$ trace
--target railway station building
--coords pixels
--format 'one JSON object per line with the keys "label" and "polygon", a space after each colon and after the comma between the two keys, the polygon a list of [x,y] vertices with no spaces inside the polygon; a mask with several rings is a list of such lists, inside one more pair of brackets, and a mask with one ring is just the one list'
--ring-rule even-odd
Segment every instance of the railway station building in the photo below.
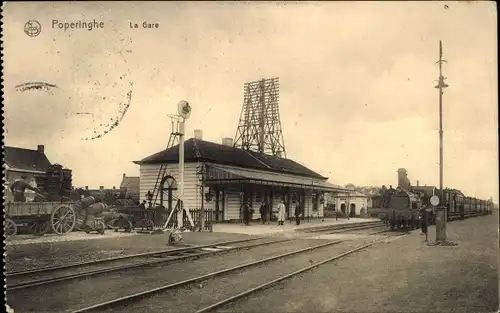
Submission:
{"label": "railway station building", "polygon": [[[212,209],[214,222],[233,221],[240,221],[242,217],[241,209],[244,202],[248,201],[254,210],[253,219],[260,218],[259,209],[262,201],[267,201],[272,212],[276,212],[280,199],[284,200],[288,217],[292,217],[294,213],[294,202],[299,201],[303,210],[303,217],[323,217],[323,205],[322,196],[328,192],[333,193],[346,192],[345,188],[327,182],[327,178],[303,166],[292,160],[245,150],[234,147],[231,140],[227,138],[223,139],[223,144],[216,143],[202,140],[199,136],[185,141],[184,200],[185,209],[198,209],[202,207]],[[140,168],[140,194],[141,200],[147,200],[147,192],[153,192],[162,163],[166,165],[166,173],[179,181],[179,146],[177,145],[162,151],[151,155],[139,161],[134,161]],[[168,203],[162,203],[166,208]]]}

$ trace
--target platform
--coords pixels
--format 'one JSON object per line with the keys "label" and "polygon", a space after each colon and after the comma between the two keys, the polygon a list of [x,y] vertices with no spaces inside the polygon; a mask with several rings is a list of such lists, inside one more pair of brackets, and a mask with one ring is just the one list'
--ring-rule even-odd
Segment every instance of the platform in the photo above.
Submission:
{"label": "platform", "polygon": [[213,225],[213,232],[233,233],[237,233],[251,235],[269,235],[293,232],[297,230],[304,229],[338,225],[370,222],[379,221],[377,218],[340,218],[337,220],[334,218],[316,218],[308,220],[301,220],[301,225],[296,225],[294,220],[292,221],[285,221],[284,225],[278,226],[276,222],[271,222],[263,225],[260,221],[253,221],[247,226],[243,224],[237,224],[217,223]]}
{"label": "platform", "polygon": [[[277,234],[292,233],[298,230],[329,226],[377,221],[379,220],[375,218],[340,218],[336,221],[335,218],[325,218],[324,220],[315,218],[316,219],[302,220],[300,225],[296,225],[294,221],[286,221],[283,226],[278,226],[276,221],[263,225],[258,221],[252,221],[248,227],[242,224],[215,223],[213,227],[213,232],[263,236]],[[111,230],[106,230],[104,235],[93,233],[87,234],[81,231],[77,232],[73,232],[63,235],[49,234],[42,236],[37,236],[29,234],[23,235],[17,235],[12,239],[5,241],[7,246],[14,245],[45,243],[50,243],[85,240],[119,238],[141,235],[147,235],[134,232],[128,233],[122,231],[118,232]]]}

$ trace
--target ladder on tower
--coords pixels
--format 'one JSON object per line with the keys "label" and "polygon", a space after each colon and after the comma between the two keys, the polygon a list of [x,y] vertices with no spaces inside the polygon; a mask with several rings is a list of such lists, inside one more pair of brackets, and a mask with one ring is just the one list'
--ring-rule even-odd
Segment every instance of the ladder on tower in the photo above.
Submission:
{"label": "ladder on tower", "polygon": [[[162,163],[158,172],[157,178],[154,187],[152,195],[150,195],[151,198],[150,203],[151,207],[155,207],[158,203],[158,199],[161,191],[161,182],[165,175],[167,170],[167,164],[163,163]],[[178,130],[178,126],[174,128],[174,120],[171,116],[172,122],[172,130],[166,149],[168,149],[174,146],[178,141],[180,134]]]}

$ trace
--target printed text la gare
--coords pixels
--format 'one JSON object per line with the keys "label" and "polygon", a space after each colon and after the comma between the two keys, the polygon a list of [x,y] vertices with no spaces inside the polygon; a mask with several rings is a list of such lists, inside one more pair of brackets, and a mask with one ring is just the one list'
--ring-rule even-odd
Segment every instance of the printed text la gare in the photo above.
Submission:
{"label": "printed text la gare", "polygon": [[132,23],[134,22],[129,22],[130,26],[130,28],[144,28],[148,29],[155,28],[159,28],[159,23],[153,23],[146,21],[145,20],[142,24]]}

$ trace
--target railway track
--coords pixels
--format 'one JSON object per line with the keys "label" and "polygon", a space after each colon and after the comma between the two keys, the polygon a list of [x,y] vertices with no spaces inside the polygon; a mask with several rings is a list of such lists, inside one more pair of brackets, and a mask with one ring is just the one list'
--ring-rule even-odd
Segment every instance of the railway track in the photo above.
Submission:
{"label": "railway track", "polygon": [[[190,307],[190,311],[201,304],[193,303],[188,295],[193,295],[193,291],[199,296],[213,298],[219,300],[214,303],[205,306],[203,305],[211,300],[202,299],[202,308],[195,308],[196,313],[208,312],[233,302],[241,298],[257,292],[277,283],[303,273],[321,265],[337,260],[382,242],[386,242],[393,237],[399,237],[408,234],[385,230],[369,234],[391,233],[391,235],[381,239],[377,238],[352,248],[347,251],[331,256],[330,247],[348,242],[348,240],[336,240],[306,248],[273,256],[267,258],[238,265],[222,270],[216,271],[135,293],[76,310],[72,313],[95,312],[113,312],[125,308],[129,311],[149,311],[153,308],[149,306],[149,301],[160,302],[166,307],[153,306],[155,311],[168,311],[170,304],[174,311],[188,311],[177,304],[181,302]],[[217,291],[227,285],[231,285],[231,277],[238,276],[254,277],[262,269],[274,272],[275,268],[280,273],[274,278],[269,280],[264,278],[264,282],[252,287],[231,286],[227,293],[232,294],[221,301]],[[215,293],[200,293],[195,291],[205,285],[212,285],[211,289],[216,291]],[[299,262],[300,266],[292,266],[295,270],[287,270],[286,266],[288,262]],[[322,259],[313,263],[314,258]],[[243,280],[242,285],[248,284]],[[181,296],[186,293],[186,298]],[[150,300],[156,296],[156,299]]]}
{"label": "railway track", "polygon": [[[464,219],[466,219],[476,217],[490,215],[486,212],[476,212],[472,213],[468,213],[464,214]],[[458,220],[461,218],[460,213],[459,213],[454,212],[449,214],[448,218],[450,222]]]}
{"label": "railway track", "polygon": [[381,227],[387,228],[387,225],[383,223],[385,222],[379,221],[375,221],[377,222],[369,222],[366,224],[358,224],[348,228],[330,229],[331,230],[326,229],[315,232],[313,233],[321,233],[325,232],[327,234],[334,234],[346,232],[350,232],[360,230],[364,230],[376,228]]}
{"label": "railway track", "polygon": [[[228,241],[212,244],[175,249],[171,249],[130,255],[85,262],[80,262],[61,266],[43,267],[30,270],[10,272],[6,273],[7,281],[7,290],[12,290],[23,289],[76,279],[82,279],[96,275],[103,274],[140,267],[153,266],[177,262],[244,249],[248,249],[271,244],[294,240],[289,238],[276,240],[265,237],[258,237],[249,239]],[[361,224],[348,224],[334,225],[334,227],[326,227],[316,231],[306,231],[306,235],[326,231],[331,234],[351,231],[362,230],[378,227],[384,225],[379,222],[369,222]],[[250,242],[258,242],[253,244],[246,244]]]}
{"label": "railway track", "polygon": [[360,223],[350,223],[337,225],[336,224],[334,228],[330,226],[322,226],[311,228],[301,229],[297,229],[297,232],[304,233],[308,233],[331,232],[341,232],[345,230],[362,229],[366,229],[385,225],[382,221],[378,220],[375,221],[366,222]]}
{"label": "railway track", "polygon": [[[152,252],[131,255],[88,262],[83,262],[62,266],[41,268],[29,271],[15,272],[7,273],[7,291],[23,289],[76,279],[82,279],[101,274],[141,267],[154,266],[165,264],[169,264],[238,250],[242,249],[246,249],[293,240],[293,239],[273,239],[259,237],[250,239],[229,241],[213,244]],[[256,243],[246,244],[249,242],[258,242]]]}
{"label": "railway track", "polygon": [[[366,244],[360,246],[343,253],[334,256],[296,270],[292,272],[266,282],[255,287],[252,287],[246,290],[235,295],[231,296],[212,304],[202,308],[196,311],[195,313],[203,313],[212,312],[217,309],[221,308],[240,299],[262,291],[268,288],[281,282],[306,272],[325,264],[331,262],[338,260],[344,257],[348,256],[357,252],[368,248],[378,243],[383,242],[387,242],[386,239],[376,241]],[[400,234],[396,236],[403,236],[407,234]]]}

